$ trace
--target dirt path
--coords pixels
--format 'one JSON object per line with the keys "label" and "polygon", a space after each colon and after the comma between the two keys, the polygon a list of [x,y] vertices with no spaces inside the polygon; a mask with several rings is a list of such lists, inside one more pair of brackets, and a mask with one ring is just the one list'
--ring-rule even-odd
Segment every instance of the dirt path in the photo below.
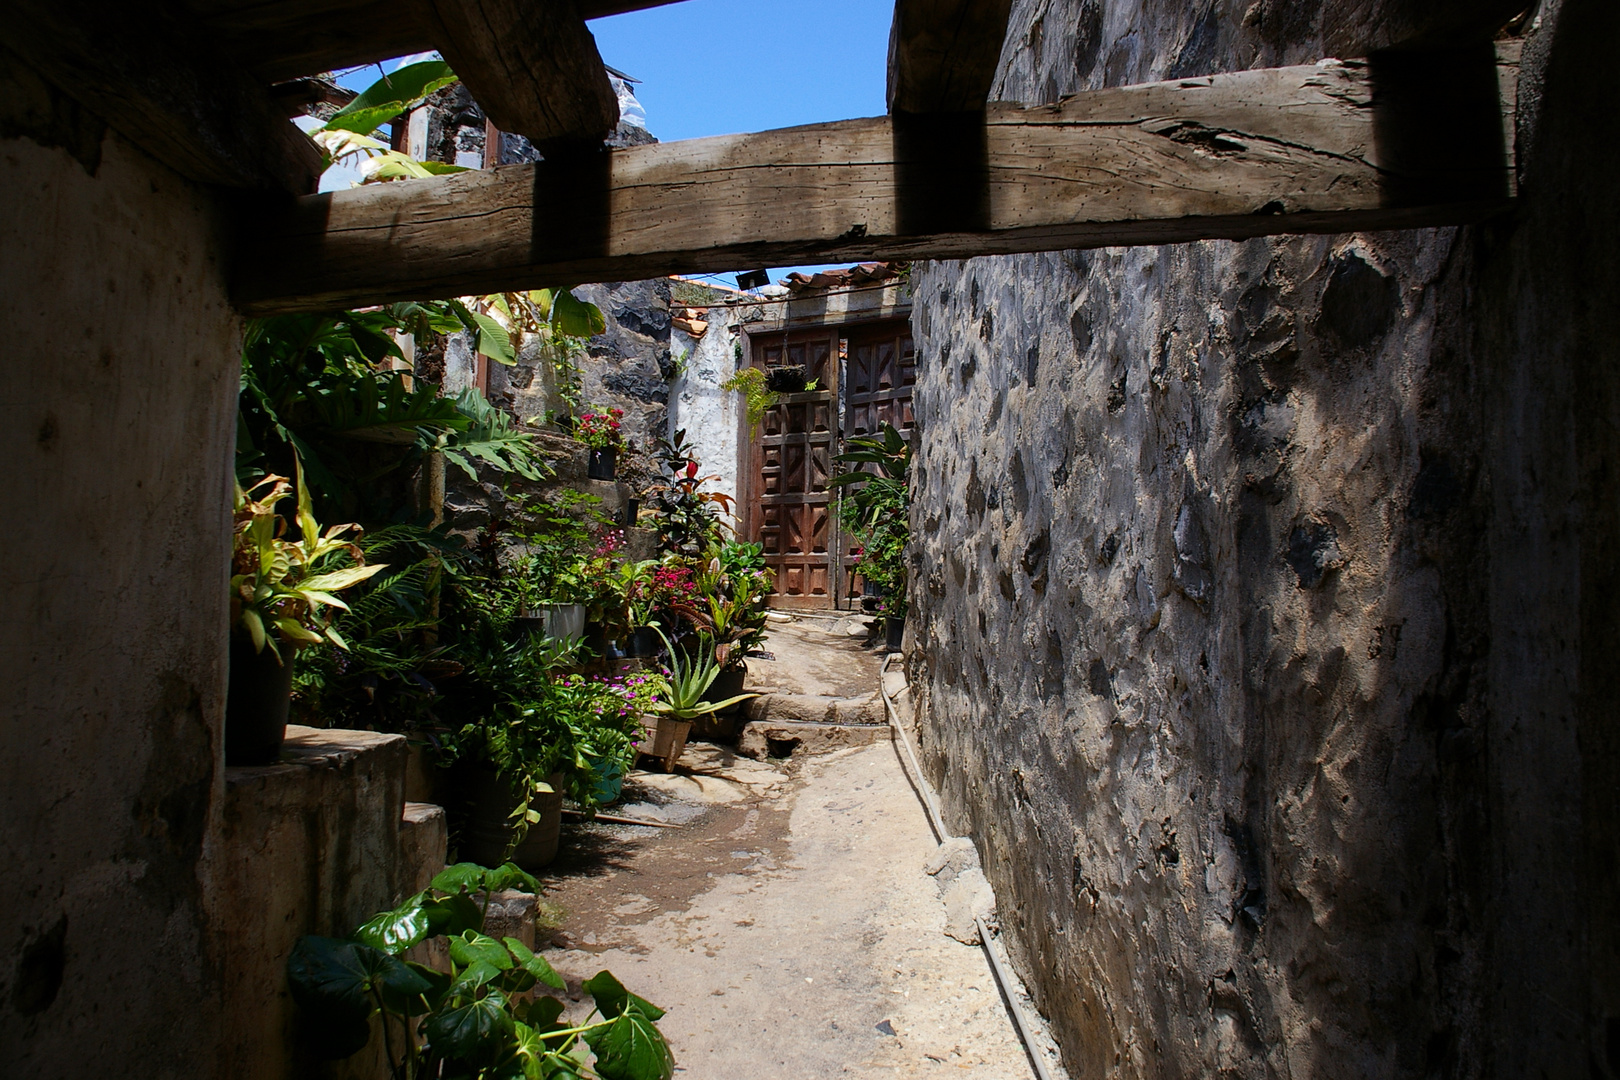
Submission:
{"label": "dirt path", "polygon": [[692,744],[677,775],[634,774],[624,814],[684,823],[681,830],[579,824],[565,828],[565,854],[550,874],[547,902],[566,911],[548,956],[572,987],[604,967],[613,970],[630,988],[669,1010],[661,1025],[675,1049],[679,1073],[710,1080],[924,1075],[1022,1080],[1030,1071],[982,952],[943,936],[944,909],[923,866],[936,845],[890,745],[885,743],[798,761],[758,763],[735,757],[721,747]]}

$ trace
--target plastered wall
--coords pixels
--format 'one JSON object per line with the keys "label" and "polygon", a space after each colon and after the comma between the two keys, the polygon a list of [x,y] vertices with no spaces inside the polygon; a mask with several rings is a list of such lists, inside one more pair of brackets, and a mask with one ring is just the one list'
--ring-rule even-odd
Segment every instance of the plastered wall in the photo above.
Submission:
{"label": "plastered wall", "polygon": [[220,221],[213,199],[170,174],[8,63],[0,99],[0,286],[10,316],[0,347],[0,440],[7,505],[0,573],[0,901],[0,1058],[8,1075],[40,1080],[69,1076],[192,1077],[211,1074],[216,1044],[218,973],[209,934],[208,838],[218,835],[230,475],[240,325],[225,299]]}

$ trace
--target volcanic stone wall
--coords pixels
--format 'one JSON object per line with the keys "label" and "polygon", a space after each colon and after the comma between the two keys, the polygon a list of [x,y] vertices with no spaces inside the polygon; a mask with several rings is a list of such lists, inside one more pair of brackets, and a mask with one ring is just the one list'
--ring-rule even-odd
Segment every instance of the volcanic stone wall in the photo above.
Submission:
{"label": "volcanic stone wall", "polygon": [[[1519,209],[1487,225],[1458,229],[1063,253],[918,265],[914,274],[919,374],[911,672],[921,691],[924,754],[956,827],[974,836],[998,895],[1005,936],[1078,1077],[1620,1076],[1616,828],[1620,414],[1618,132],[1604,75],[1620,24],[1613,2],[1566,0],[1525,18]],[[995,97],[1039,104],[1080,89],[1349,55],[1398,40],[1448,5],[1017,0]]]}

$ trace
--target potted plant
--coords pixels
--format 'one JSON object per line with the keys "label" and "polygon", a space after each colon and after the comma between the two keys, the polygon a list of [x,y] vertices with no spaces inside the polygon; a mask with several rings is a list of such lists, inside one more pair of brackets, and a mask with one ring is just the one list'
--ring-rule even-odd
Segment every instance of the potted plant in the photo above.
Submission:
{"label": "potted plant", "polygon": [[632,657],[648,657],[656,654],[658,638],[653,628],[658,600],[651,586],[655,569],[660,565],[656,560],[623,563],[611,578],[611,596],[603,601],[607,632],[617,644],[621,655]]}
{"label": "potted plant", "polygon": [[588,448],[588,477],[598,480],[615,480],[617,456],[623,445],[623,439],[620,428],[624,410],[612,408],[602,413],[588,412],[577,418],[574,430],[574,437]]}
{"label": "potted plant", "polygon": [[704,701],[704,696],[720,673],[712,653],[701,640],[695,655],[683,656],[660,631],[659,636],[669,653],[669,671],[666,694],[651,706],[655,719],[652,728],[646,731],[636,747],[639,753],[658,759],[666,772],[671,771],[682,752],[696,718],[732,706],[757,694],[742,694],[717,702]]}
{"label": "potted plant", "polygon": [[331,624],[329,608],[348,607],[336,594],[377,574],[384,564],[367,565],[357,544],[358,526],[334,525],[323,533],[313,515],[300,461],[296,494],[299,540],[286,539],[287,523],[275,508],[294,491],[285,478],[271,474],[248,489],[235,488],[233,562],[230,584],[231,617],[230,670],[225,729],[225,748],[227,765],[261,765],[276,761],[284,738],[289,708],[293,660],[298,648],[325,641],[347,650],[347,643]]}
{"label": "potted plant", "polygon": [[850,440],[849,449],[834,460],[875,469],[856,468],[833,477],[828,486],[843,488],[838,510],[843,526],[861,542],[858,568],[868,591],[881,597],[877,606],[885,618],[885,644],[889,651],[900,651],[907,608],[905,555],[909,539],[909,468],[912,452],[908,440],[890,425],[885,424],[878,435]]}

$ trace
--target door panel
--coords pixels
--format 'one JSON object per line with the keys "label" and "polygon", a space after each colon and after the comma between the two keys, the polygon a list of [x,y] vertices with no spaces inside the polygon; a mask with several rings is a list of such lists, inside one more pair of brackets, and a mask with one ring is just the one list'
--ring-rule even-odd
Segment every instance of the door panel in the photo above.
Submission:
{"label": "door panel", "polygon": [[906,431],[913,425],[911,400],[915,376],[915,354],[906,319],[844,330],[794,330],[786,340],[775,334],[753,342],[753,364],[766,370],[786,364],[805,366],[807,378],[820,380],[816,391],[782,396],[780,402],[766,412],[750,454],[750,501],[745,518],[747,536],[763,545],[767,564],[776,572],[777,586],[770,603],[781,608],[826,609],[848,603],[856,579],[848,570],[856,560],[846,555],[836,520],[835,493],[827,487],[845,438],[875,433],[884,422]]}

